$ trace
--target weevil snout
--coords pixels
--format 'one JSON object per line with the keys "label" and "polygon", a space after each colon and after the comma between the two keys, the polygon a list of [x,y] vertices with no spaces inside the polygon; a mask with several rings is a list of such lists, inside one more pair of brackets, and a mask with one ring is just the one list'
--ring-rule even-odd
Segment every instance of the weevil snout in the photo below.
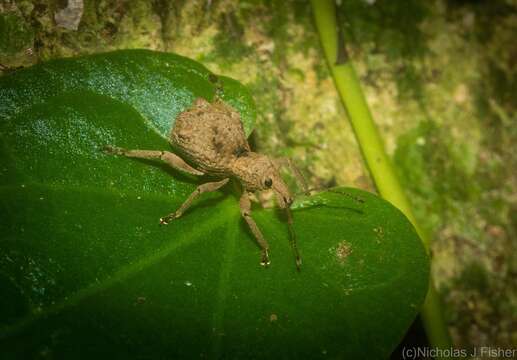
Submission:
{"label": "weevil snout", "polygon": [[278,174],[277,175],[272,187],[274,191],[277,198],[278,203],[281,208],[285,208],[290,207],[290,206],[293,202],[293,198],[287,186],[283,180],[282,180]]}
{"label": "weevil snout", "polygon": [[291,195],[287,195],[283,193],[280,193],[275,191],[279,206],[281,207],[279,208],[289,208],[293,202],[293,197],[292,199]]}

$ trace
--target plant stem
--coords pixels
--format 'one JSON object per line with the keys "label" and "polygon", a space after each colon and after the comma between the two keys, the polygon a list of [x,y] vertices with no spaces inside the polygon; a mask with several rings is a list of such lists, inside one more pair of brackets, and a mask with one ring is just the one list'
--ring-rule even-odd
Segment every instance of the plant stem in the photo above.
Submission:
{"label": "plant stem", "polygon": [[[390,160],[384,149],[383,143],[368,107],[358,79],[352,64],[348,60],[343,40],[338,33],[335,4],[333,0],[311,0],[314,17],[326,58],[337,89],[347,112],[363,155],[380,195],[401,210],[413,224],[426,249],[429,250],[429,239],[417,223],[408,200],[396,175]],[[451,340],[441,310],[440,300],[434,286],[431,278],[429,284],[429,290],[424,304],[421,310],[421,316],[428,339],[432,346],[448,350],[451,346]]]}

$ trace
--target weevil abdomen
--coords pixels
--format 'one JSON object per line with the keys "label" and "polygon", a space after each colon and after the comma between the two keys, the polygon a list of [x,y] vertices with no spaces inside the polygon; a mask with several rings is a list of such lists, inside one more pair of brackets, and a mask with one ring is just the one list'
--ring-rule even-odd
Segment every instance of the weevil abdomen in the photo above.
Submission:
{"label": "weevil abdomen", "polygon": [[195,167],[204,172],[211,175],[220,175],[228,173],[234,160],[243,154],[250,151],[239,114],[230,107],[221,102],[210,103],[203,99],[197,99],[192,108],[183,112],[177,117],[170,136],[172,144],[181,155]]}

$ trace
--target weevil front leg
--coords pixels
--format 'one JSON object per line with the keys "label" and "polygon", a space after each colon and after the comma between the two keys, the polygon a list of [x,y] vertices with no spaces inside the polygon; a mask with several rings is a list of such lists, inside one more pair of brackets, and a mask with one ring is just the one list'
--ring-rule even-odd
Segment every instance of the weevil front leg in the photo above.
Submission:
{"label": "weevil front leg", "polygon": [[167,224],[171,221],[180,217],[191,205],[194,200],[200,195],[206,192],[216,191],[223,186],[229,181],[229,177],[220,181],[206,183],[199,186],[195,190],[180,207],[179,209],[172,213],[164,217],[160,218],[160,224]]}
{"label": "weevil front leg", "polygon": [[270,264],[269,255],[269,245],[263,236],[261,232],[256,223],[251,216],[251,202],[248,193],[244,190],[240,199],[240,209],[242,217],[244,218],[257,241],[261,247],[262,251],[262,255],[261,266],[267,266]]}
{"label": "weevil front leg", "polygon": [[204,173],[194,168],[189,165],[182,159],[177,155],[167,151],[145,150],[130,150],[112,146],[108,145],[103,148],[103,150],[105,153],[124,156],[132,158],[149,159],[159,159],[163,161],[172,167],[178,170],[194,175],[204,175]]}

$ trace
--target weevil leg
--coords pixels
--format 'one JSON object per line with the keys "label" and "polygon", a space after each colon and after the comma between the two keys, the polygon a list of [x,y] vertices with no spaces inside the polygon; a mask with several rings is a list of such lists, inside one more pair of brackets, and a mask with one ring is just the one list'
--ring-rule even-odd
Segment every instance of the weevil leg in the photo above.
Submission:
{"label": "weevil leg", "polygon": [[309,195],[310,195],[310,191],[308,187],[307,183],[303,175],[296,165],[294,163],[291,158],[286,157],[282,157],[274,160],[278,167],[286,166],[287,165],[295,177],[296,181],[300,187],[301,187],[304,194]]}
{"label": "weevil leg", "polygon": [[178,170],[194,175],[204,175],[204,173],[194,168],[189,165],[182,159],[177,155],[167,151],[145,150],[130,150],[112,146],[108,145],[103,148],[105,153],[124,156],[132,158],[151,159],[159,159],[163,161],[172,167]]}
{"label": "weevil leg", "polygon": [[229,177],[220,181],[206,183],[199,186],[195,190],[180,207],[179,209],[172,213],[164,217],[160,218],[160,224],[167,224],[171,221],[180,217],[191,205],[194,200],[200,195],[206,192],[216,191],[223,186],[229,181]]}
{"label": "weevil leg", "polygon": [[261,266],[267,266],[270,264],[269,255],[269,246],[267,242],[264,238],[261,232],[256,223],[251,216],[251,202],[247,192],[243,190],[240,200],[240,208],[241,214],[247,223],[249,227],[262,249],[262,255]]}
{"label": "weevil leg", "polygon": [[299,272],[300,270],[302,261],[298,250],[296,238],[293,225],[293,220],[290,208],[288,206],[285,210],[288,222],[289,239],[291,248],[295,256],[296,267]]}

